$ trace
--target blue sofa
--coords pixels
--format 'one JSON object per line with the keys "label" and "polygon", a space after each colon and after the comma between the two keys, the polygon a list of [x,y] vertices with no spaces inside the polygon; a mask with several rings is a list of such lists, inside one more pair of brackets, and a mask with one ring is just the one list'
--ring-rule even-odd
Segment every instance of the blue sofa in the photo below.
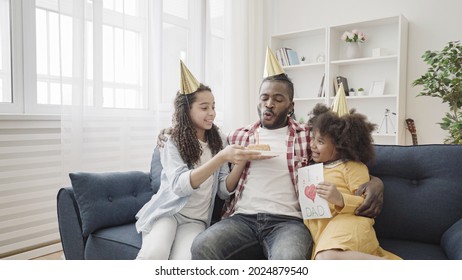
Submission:
{"label": "blue sofa", "polygon": [[[377,218],[374,226],[382,247],[406,259],[434,260],[447,259],[462,259],[462,170],[460,166],[462,162],[462,145],[427,145],[409,146],[375,145],[376,161],[369,164],[370,173],[382,179],[385,185],[383,210]],[[141,244],[141,237],[135,230],[135,214],[159,188],[159,175],[161,170],[158,151],[154,151],[150,172],[75,173],[70,175],[73,186],[60,189],[57,196],[57,204],[60,235],[66,259],[135,259]],[[253,250],[241,254],[235,258],[253,259],[262,257],[261,253]],[[216,203],[215,220],[219,219],[220,203]]]}

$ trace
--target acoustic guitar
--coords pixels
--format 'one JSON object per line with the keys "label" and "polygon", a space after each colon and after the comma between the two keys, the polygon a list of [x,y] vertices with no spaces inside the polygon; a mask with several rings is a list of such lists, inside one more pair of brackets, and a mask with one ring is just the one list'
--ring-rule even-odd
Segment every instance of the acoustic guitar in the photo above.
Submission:
{"label": "acoustic guitar", "polygon": [[418,145],[417,134],[415,126],[414,120],[410,118],[409,117],[406,121],[407,127],[410,133],[411,133],[413,145]]}

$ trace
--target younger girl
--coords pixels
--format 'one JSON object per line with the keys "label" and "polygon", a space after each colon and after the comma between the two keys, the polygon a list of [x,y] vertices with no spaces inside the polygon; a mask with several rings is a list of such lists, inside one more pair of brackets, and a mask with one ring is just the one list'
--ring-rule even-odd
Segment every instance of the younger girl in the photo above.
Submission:
{"label": "younger girl", "polygon": [[310,144],[312,155],[312,160],[317,163],[324,163],[324,180],[316,188],[317,194],[329,202],[332,218],[304,220],[310,231],[314,241],[312,259],[400,259],[399,257],[383,249],[379,245],[373,226],[374,220],[370,218],[354,215],[355,209],[364,201],[363,197],[353,195],[359,186],[370,180],[367,167],[364,163],[371,161],[374,156],[371,133],[376,126],[367,121],[365,116],[354,112],[340,117],[323,105],[317,104],[313,110],[309,123],[312,127],[313,134]]}
{"label": "younger girl", "polygon": [[176,96],[174,103],[175,110],[171,135],[160,152],[162,165],[161,184],[158,192],[143,207],[137,214],[136,230],[142,233],[142,247],[136,259],[191,259],[190,249],[192,242],[197,235],[210,225],[216,193],[224,200],[231,194],[227,190],[233,190],[241,174],[229,173],[228,162],[239,164],[260,157],[258,152],[244,150],[241,146],[234,145],[223,148],[223,137],[213,122],[216,115],[214,97],[209,87],[199,83],[181,61],[182,77],[182,87]]}

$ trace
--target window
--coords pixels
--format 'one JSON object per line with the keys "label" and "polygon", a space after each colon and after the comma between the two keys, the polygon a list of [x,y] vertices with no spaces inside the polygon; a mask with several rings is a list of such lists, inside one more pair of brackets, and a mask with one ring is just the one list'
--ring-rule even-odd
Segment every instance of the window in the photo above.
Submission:
{"label": "window", "polygon": [[[62,105],[71,105],[73,101],[73,84],[80,75],[78,68],[86,72],[84,97],[86,105],[107,108],[124,108],[141,109],[147,107],[147,81],[143,79],[143,74],[147,69],[148,54],[147,49],[143,44],[147,44],[147,0],[126,1],[122,0],[85,1],[84,12],[79,13],[70,0],[36,1],[36,35],[37,79],[37,104]],[[82,16],[85,21],[85,26],[74,26]],[[83,38],[86,43],[80,46],[79,38]],[[82,62],[82,57],[86,58],[81,68],[77,65]]]}
{"label": "window", "polygon": [[[173,98],[179,87],[179,59],[183,59],[199,80],[210,79],[205,72],[206,36],[205,32],[206,14],[206,0],[51,0],[17,1],[0,0],[0,77],[1,89],[0,112],[4,114],[6,105],[13,105],[9,111],[19,116],[0,116],[0,144],[5,148],[0,150],[0,165],[6,167],[8,180],[0,183],[0,192],[9,193],[15,200],[0,202],[0,208],[10,210],[11,221],[0,227],[4,236],[0,238],[0,254],[7,256],[36,249],[42,252],[43,247],[54,246],[60,241],[56,221],[56,192],[59,187],[68,185],[68,172],[96,172],[144,170],[148,167],[158,131],[170,125],[172,112]],[[217,108],[224,109],[224,104],[217,104]],[[213,71],[223,71],[217,65]]]}
{"label": "window", "polygon": [[[179,77],[179,60],[181,59],[185,61],[189,69],[189,67],[193,66],[188,63],[186,55],[188,51],[188,39],[190,34],[189,27],[189,22],[180,13],[182,9],[177,13],[181,16],[174,15],[170,15],[166,12],[171,12],[175,10],[171,6],[175,1],[168,5],[164,5],[171,2],[167,0],[164,3],[163,11],[164,9],[162,29],[162,76],[163,78],[161,103],[172,104],[176,93],[178,90],[179,81],[177,77]],[[196,77],[197,78],[197,72],[191,69]]]}
{"label": "window", "polygon": [[103,107],[112,108],[145,108],[146,106],[144,97],[147,93],[147,81],[143,81],[142,77],[143,69],[143,60],[147,63],[148,59],[147,48],[143,48],[142,44],[147,41],[147,17],[141,12],[146,10],[147,1],[125,1],[103,0],[102,49],[103,97]]}
{"label": "window", "polygon": [[73,37],[72,39],[73,26],[72,17],[63,13],[60,15],[56,8],[44,5],[39,6],[41,2],[37,1],[36,16],[36,45],[37,97],[36,104],[67,105],[72,105],[72,87]]}
{"label": "window", "polygon": [[[14,105],[15,113],[32,113],[61,114],[63,106],[83,104],[95,112],[104,109],[169,110],[178,87],[179,59],[183,59],[198,79],[213,87],[218,100],[222,100],[223,74],[223,0],[165,0],[161,1],[139,0],[52,0],[18,1],[0,0],[0,108],[2,112],[6,102]],[[205,28],[206,22],[213,27],[209,30]],[[16,17],[10,18],[10,9]]]}
{"label": "window", "polygon": [[0,103],[10,103],[13,101],[12,97],[11,82],[11,62],[10,39],[10,5],[9,0],[0,0]]}
{"label": "window", "polygon": [[170,15],[175,17],[178,18],[186,20],[189,18],[189,1],[187,0],[166,0],[168,1],[163,1],[163,13],[166,15]]}
{"label": "window", "polygon": [[161,74],[161,86],[160,90],[161,94],[158,101],[161,106],[160,111],[168,112],[168,116],[164,115],[161,120],[171,120],[171,112],[174,98],[179,88],[179,59],[183,60],[187,66],[198,80],[205,83],[205,70],[206,64],[204,63],[206,55],[205,51],[206,47],[205,21],[205,13],[206,1],[176,0],[172,1],[168,0],[162,1],[162,21],[161,42],[160,46],[162,55],[160,59],[162,63]]}

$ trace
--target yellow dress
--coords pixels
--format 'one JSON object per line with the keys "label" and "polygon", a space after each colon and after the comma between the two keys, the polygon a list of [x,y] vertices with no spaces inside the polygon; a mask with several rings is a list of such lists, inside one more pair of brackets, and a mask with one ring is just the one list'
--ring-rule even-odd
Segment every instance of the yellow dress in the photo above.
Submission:
{"label": "yellow dress", "polygon": [[324,165],[324,181],[335,184],[337,188],[342,194],[344,201],[344,206],[342,209],[330,203],[330,209],[333,217],[326,219],[315,219],[305,220],[305,225],[309,228],[314,242],[312,259],[315,259],[316,254],[321,251],[332,249],[336,249],[362,252],[390,259],[402,259],[392,253],[385,250],[380,247],[373,227],[374,219],[358,216],[354,214],[355,209],[364,201],[363,197],[354,195],[355,191],[363,184],[370,180],[367,166],[360,162],[350,161],[337,161],[330,164]]}

